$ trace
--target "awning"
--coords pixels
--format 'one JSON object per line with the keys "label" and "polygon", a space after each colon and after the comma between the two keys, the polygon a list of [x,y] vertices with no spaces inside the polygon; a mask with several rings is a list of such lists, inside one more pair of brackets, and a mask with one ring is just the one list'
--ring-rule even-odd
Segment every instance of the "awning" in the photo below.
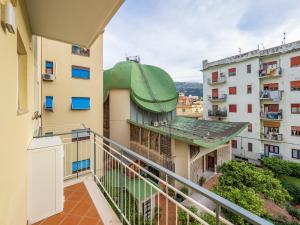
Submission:
{"label": "awning", "polygon": [[65,42],[72,44],[77,44],[84,47],[90,47],[96,38],[103,32],[105,27],[112,17],[120,7],[124,0],[62,0],[26,0],[25,3],[29,18],[31,29],[33,34],[39,35],[47,38]]}
{"label": "awning", "polygon": [[299,131],[300,133],[300,126],[293,126],[291,127],[292,131]]}
{"label": "awning", "polygon": [[274,121],[264,121],[263,123],[264,127],[276,127],[276,128],[280,127],[280,122]]}

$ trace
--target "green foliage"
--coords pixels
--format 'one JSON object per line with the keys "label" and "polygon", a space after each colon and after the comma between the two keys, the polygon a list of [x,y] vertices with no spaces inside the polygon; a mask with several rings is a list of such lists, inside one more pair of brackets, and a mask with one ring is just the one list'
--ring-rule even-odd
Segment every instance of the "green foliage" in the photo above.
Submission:
{"label": "green foliage", "polygon": [[300,179],[298,178],[289,177],[285,176],[283,176],[280,178],[283,186],[289,193],[292,197],[293,198],[292,201],[293,204],[300,204]]}
{"label": "green foliage", "polygon": [[[201,218],[205,221],[210,225],[216,225],[216,218],[213,216],[207,213],[202,213],[201,216]],[[225,224],[221,222],[221,225],[223,225]]]}
{"label": "green foliage", "polygon": [[257,168],[253,165],[245,162],[230,161],[230,162],[223,165],[221,169],[222,174],[219,179],[219,186],[225,188],[230,187],[234,187],[241,190],[247,188],[251,188],[254,192],[258,194],[262,194],[266,199],[270,199],[279,204],[283,205],[291,199],[291,198],[286,189],[283,188],[281,182],[275,178],[272,172],[268,170]]}
{"label": "green foliage", "polygon": [[198,181],[198,184],[201,186],[205,183],[206,179],[204,176],[201,176]]}
{"label": "green foliage", "polygon": [[[181,209],[179,209],[177,215],[178,213],[178,220],[180,225],[188,225],[186,224],[193,225],[200,225],[201,223],[197,221],[194,217],[190,216],[187,215],[189,214],[185,211]],[[192,206],[188,207],[188,210],[197,215],[197,211],[198,211],[196,207]]]}
{"label": "green foliage", "polygon": [[188,193],[189,191],[187,187],[183,187],[179,190],[186,195],[188,195]]}
{"label": "green foliage", "polygon": [[296,218],[296,219],[300,221],[300,210],[290,205],[288,205],[287,208],[288,213],[292,216]]}
{"label": "green foliage", "polygon": [[[250,211],[259,216],[263,216],[265,212],[263,206],[263,202],[256,194],[253,188],[241,188],[221,186],[217,186],[212,190],[216,193],[221,196]],[[226,218],[227,218],[232,222],[234,222],[234,224],[247,224],[242,217],[241,217],[230,212],[226,212]]]}
{"label": "green foliage", "polygon": [[262,161],[262,165],[267,168],[271,170],[276,176],[291,176],[300,178],[300,164],[298,163],[286,161],[278,158],[264,158]]}

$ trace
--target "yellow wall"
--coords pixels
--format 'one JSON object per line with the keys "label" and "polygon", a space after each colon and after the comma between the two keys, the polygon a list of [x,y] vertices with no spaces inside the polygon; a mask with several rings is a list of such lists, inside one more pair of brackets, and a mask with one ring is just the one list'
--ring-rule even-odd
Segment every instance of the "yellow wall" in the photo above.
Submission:
{"label": "yellow wall", "polygon": [[[16,8],[15,8],[17,28],[23,41],[27,56],[27,107],[28,111],[18,115],[18,104],[17,57],[17,32],[13,34],[6,32],[0,26],[0,74],[1,78],[0,87],[0,93],[1,111],[0,122],[1,126],[0,133],[1,152],[0,175],[0,182],[1,186],[0,197],[0,225],[25,225],[27,217],[27,154],[26,150],[29,143],[33,136],[34,128],[34,121],[31,119],[34,111],[34,58],[33,49],[30,48],[31,34],[27,21],[26,15],[20,6],[23,2],[19,0]],[[1,3],[7,2],[2,0]]]}
{"label": "yellow wall", "polygon": [[110,138],[125,146],[129,148],[130,146],[130,126],[127,120],[130,119],[130,94],[129,90],[125,89],[124,90],[116,89],[114,90],[110,90],[109,96],[110,112]]}
{"label": "yellow wall", "polygon": [[[81,123],[95,131],[102,134],[103,130],[103,47],[102,45],[103,39],[101,34],[90,49],[90,57],[80,56],[72,54],[72,46],[64,43],[43,38],[41,39],[42,51],[42,73],[45,73],[45,61],[48,60],[55,62],[55,71],[56,79],[53,81],[42,81],[42,124],[43,132],[53,131],[57,133],[65,132],[69,132],[73,129],[83,128],[80,125]],[[91,110],[71,110],[71,97],[90,97],[91,106]],[[72,65],[86,67],[90,67],[90,79],[88,80],[72,78]],[[53,101],[54,107],[53,112],[44,110],[45,96],[53,96]]]}

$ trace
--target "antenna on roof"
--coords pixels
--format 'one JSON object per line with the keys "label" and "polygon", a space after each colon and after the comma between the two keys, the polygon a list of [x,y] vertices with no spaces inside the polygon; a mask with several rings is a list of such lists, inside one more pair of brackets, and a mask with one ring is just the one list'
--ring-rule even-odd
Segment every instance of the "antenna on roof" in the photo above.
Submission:
{"label": "antenna on roof", "polygon": [[264,51],[265,49],[264,44],[262,43],[261,44]]}
{"label": "antenna on roof", "polygon": [[132,61],[138,63],[140,63],[140,56],[126,56],[126,60],[128,61]]}
{"label": "antenna on roof", "polygon": [[283,39],[282,44],[284,45],[286,42],[286,32],[284,32],[283,35]]}
{"label": "antenna on roof", "polygon": [[241,48],[239,48],[239,54],[241,54]]}

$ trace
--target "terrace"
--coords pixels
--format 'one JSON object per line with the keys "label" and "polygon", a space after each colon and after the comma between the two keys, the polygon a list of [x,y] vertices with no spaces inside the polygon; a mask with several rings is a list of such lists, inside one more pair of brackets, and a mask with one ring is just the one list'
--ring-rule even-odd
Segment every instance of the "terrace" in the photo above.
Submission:
{"label": "terrace", "polygon": [[[65,189],[64,194],[65,199],[63,212],[59,212],[55,215],[50,215],[37,221],[30,221],[37,225],[50,224],[162,224],[211,224],[205,219],[209,216],[219,224],[233,224],[225,218],[222,210],[228,210],[241,217],[253,224],[272,224],[265,220],[221,197],[182,177],[152,161],[109,139],[92,131],[85,132],[78,131],[74,140],[74,133],[66,133],[55,136],[44,136],[36,137],[34,141],[45,141],[49,144],[41,148],[36,146],[28,151],[42,152],[46,149],[56,147],[61,148],[64,152],[63,165],[62,170]],[[200,195],[212,201],[215,206],[215,210],[210,209],[191,197],[192,194]],[[57,145],[51,141],[61,139],[61,144]],[[33,197],[38,198],[39,193],[34,192]],[[190,208],[191,204],[196,208],[196,212]],[[183,187],[187,189],[187,192],[183,191]],[[33,202],[29,202],[34,209]],[[42,202],[43,206],[48,202]],[[54,170],[58,168],[50,168]]]}

